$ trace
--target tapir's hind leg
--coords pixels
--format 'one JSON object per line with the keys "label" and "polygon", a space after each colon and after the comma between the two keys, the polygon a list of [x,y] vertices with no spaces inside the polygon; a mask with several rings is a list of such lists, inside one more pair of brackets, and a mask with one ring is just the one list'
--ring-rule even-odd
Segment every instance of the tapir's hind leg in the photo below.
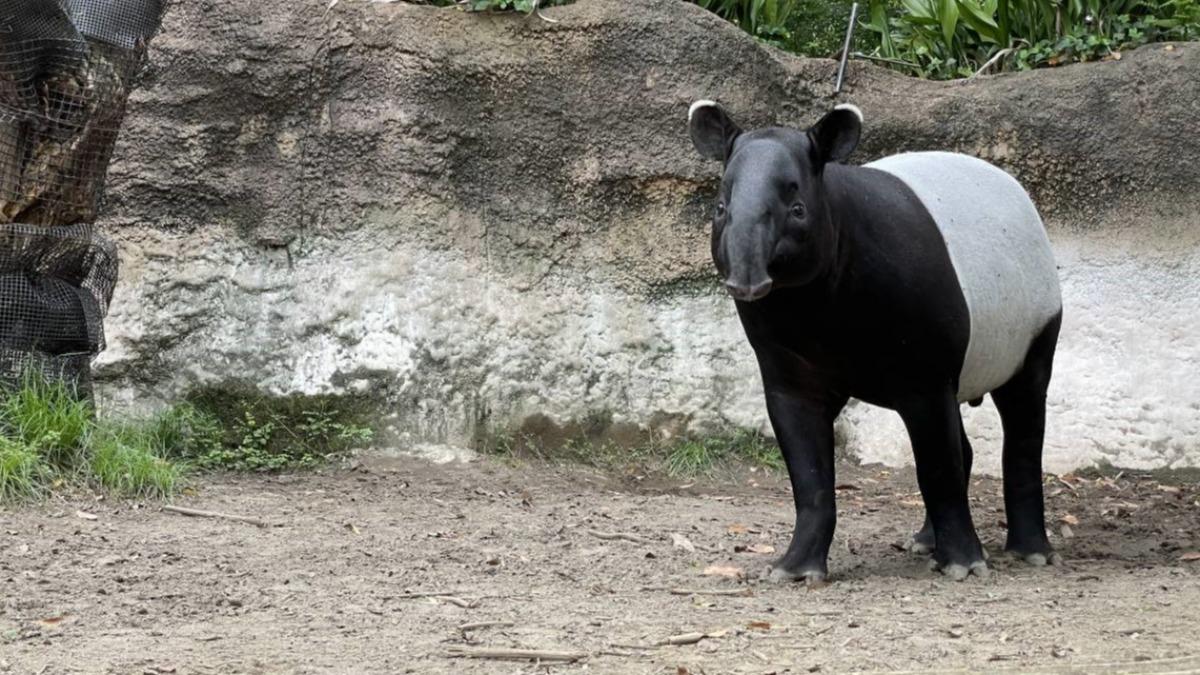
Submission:
{"label": "tapir's hind leg", "polygon": [[1061,319],[1059,314],[1034,341],[1029,350],[1023,367],[1010,381],[991,393],[1000,415],[1004,433],[1002,465],[1005,503],[1008,527],[1006,550],[1016,553],[1032,564],[1058,563],[1062,559],[1052,550],[1045,531],[1042,462],[1047,390],[1050,380],[1053,360]]}
{"label": "tapir's hind leg", "polygon": [[[923,555],[931,553],[936,547],[936,539],[931,518],[926,509],[925,521],[920,531],[911,536],[905,544],[905,548],[913,553]],[[963,470],[968,492],[973,461],[973,452],[960,417],[960,430]]]}
{"label": "tapir's hind leg", "polygon": [[969,574],[986,575],[987,569],[980,544],[971,518],[967,495],[962,448],[962,422],[954,392],[948,384],[940,390],[920,393],[910,397],[898,410],[907,428],[913,445],[919,486],[932,522],[937,546],[933,553],[934,564],[952,578],[961,580]]}

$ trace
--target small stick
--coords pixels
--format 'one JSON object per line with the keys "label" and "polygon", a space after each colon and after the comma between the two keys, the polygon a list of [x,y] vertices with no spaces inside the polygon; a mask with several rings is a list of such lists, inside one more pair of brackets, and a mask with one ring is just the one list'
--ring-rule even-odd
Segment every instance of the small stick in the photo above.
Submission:
{"label": "small stick", "polygon": [[624,540],[639,544],[648,545],[656,543],[632,534],[619,532],[615,533],[610,533],[594,530],[587,530],[588,534],[604,540]]}
{"label": "small stick", "polygon": [[[1005,57],[1014,50],[1011,48],[1006,48],[1000,50],[974,73],[967,78],[967,80],[973,80],[987,70],[998,61]],[[1071,490],[1075,490],[1072,486]]]}
{"label": "small stick", "polygon": [[559,23],[559,20],[551,19],[543,15],[541,12],[540,4],[541,0],[534,0],[533,11],[539,18],[548,23]]}
{"label": "small stick", "polygon": [[457,593],[464,593],[464,591],[452,590],[445,590],[441,591],[424,591],[410,592],[394,596],[387,596],[383,599],[414,599],[436,597],[447,597],[452,596]]}
{"label": "small stick", "polygon": [[498,628],[507,627],[512,627],[515,623],[508,621],[481,621],[479,622],[465,623],[458,626],[458,630],[461,632],[465,632],[485,628],[490,628],[494,627]]}
{"label": "small stick", "polygon": [[446,655],[451,658],[464,658],[506,660],[541,661],[552,661],[573,662],[585,659],[589,656],[586,652],[570,652],[529,649],[515,649],[495,648],[479,649],[453,648]]}
{"label": "small stick", "polygon": [[668,637],[657,642],[656,645],[660,646],[671,645],[683,645],[694,644],[699,642],[709,635],[705,633],[697,632],[692,632]]}
{"label": "small stick", "polygon": [[258,519],[250,517],[188,508],[171,505],[164,505],[163,510],[176,513],[187,516],[222,519],[243,522],[266,528],[275,526],[274,524]]}
{"label": "small stick", "polygon": [[748,587],[736,589],[693,589],[661,587],[642,587],[641,591],[665,591],[672,595],[695,595],[718,596],[753,596],[752,589]]}
{"label": "small stick", "polygon": [[457,606],[467,609],[473,608],[477,605],[477,601],[474,602],[453,596],[432,596],[438,600],[448,602]]}

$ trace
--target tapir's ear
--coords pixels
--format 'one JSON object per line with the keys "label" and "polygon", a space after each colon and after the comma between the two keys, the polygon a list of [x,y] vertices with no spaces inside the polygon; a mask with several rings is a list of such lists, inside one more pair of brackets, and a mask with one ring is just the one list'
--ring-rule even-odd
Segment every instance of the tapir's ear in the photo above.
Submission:
{"label": "tapir's ear", "polygon": [[863,118],[862,113],[856,106],[849,104],[839,104],[808,131],[810,142],[812,143],[816,159],[820,164],[844,161],[853,151],[859,142]]}
{"label": "tapir's ear", "polygon": [[726,161],[734,141],[742,131],[721,106],[711,100],[698,100],[691,105],[688,112],[689,133],[696,149],[704,158]]}

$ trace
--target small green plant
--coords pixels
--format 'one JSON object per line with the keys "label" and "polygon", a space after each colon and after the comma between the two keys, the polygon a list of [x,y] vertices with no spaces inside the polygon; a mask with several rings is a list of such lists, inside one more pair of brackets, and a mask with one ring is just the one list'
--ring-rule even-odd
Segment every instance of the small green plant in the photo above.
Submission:
{"label": "small green plant", "polygon": [[374,434],[350,408],[329,397],[265,397],[252,392],[207,391],[193,395],[190,401],[169,411],[163,420],[164,434],[173,441],[168,445],[174,454],[200,468],[242,471],[271,471],[289,468],[310,468],[370,441]]}
{"label": "small green plant", "polygon": [[131,425],[97,430],[89,441],[90,456],[89,461],[90,473],[94,480],[102,486],[119,494],[140,497],[164,497],[173,494],[182,477],[182,468],[164,457],[161,453],[163,439],[157,434],[157,424],[153,423],[143,425]]}
{"label": "small green plant", "polygon": [[36,497],[44,491],[48,469],[38,452],[21,441],[0,436],[0,503],[20,501]]}

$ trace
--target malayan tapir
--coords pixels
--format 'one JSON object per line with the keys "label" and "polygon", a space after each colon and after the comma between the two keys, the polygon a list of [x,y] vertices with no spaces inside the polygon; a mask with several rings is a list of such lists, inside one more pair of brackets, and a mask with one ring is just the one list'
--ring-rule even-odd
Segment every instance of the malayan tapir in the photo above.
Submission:
{"label": "malayan tapir", "polygon": [[1046,395],[1063,310],[1056,267],[1045,228],[1028,194],[1013,177],[981,159],[949,152],[906,152],[860,166],[842,164],[857,146],[863,114],[852,105],[839,105],[807,130],[776,127],[743,131],[718,103],[697,100],[688,110],[689,134],[701,156],[723,162],[723,174],[712,217],[711,254],[759,363],[769,417],[788,468],[797,519],[790,547],[768,572],[772,581],[823,581],[836,520],[833,423],[850,396],[899,412],[910,438],[926,512],[925,526],[910,541],[911,549],[932,553],[932,565],[953,579],[987,575],[986,560],[969,511],[967,488],[973,455],[960,416],[960,404],[991,395],[1003,423],[1003,485],[1008,527],[1006,549],[1036,565],[1059,562],[1046,536],[1041,471]]}

